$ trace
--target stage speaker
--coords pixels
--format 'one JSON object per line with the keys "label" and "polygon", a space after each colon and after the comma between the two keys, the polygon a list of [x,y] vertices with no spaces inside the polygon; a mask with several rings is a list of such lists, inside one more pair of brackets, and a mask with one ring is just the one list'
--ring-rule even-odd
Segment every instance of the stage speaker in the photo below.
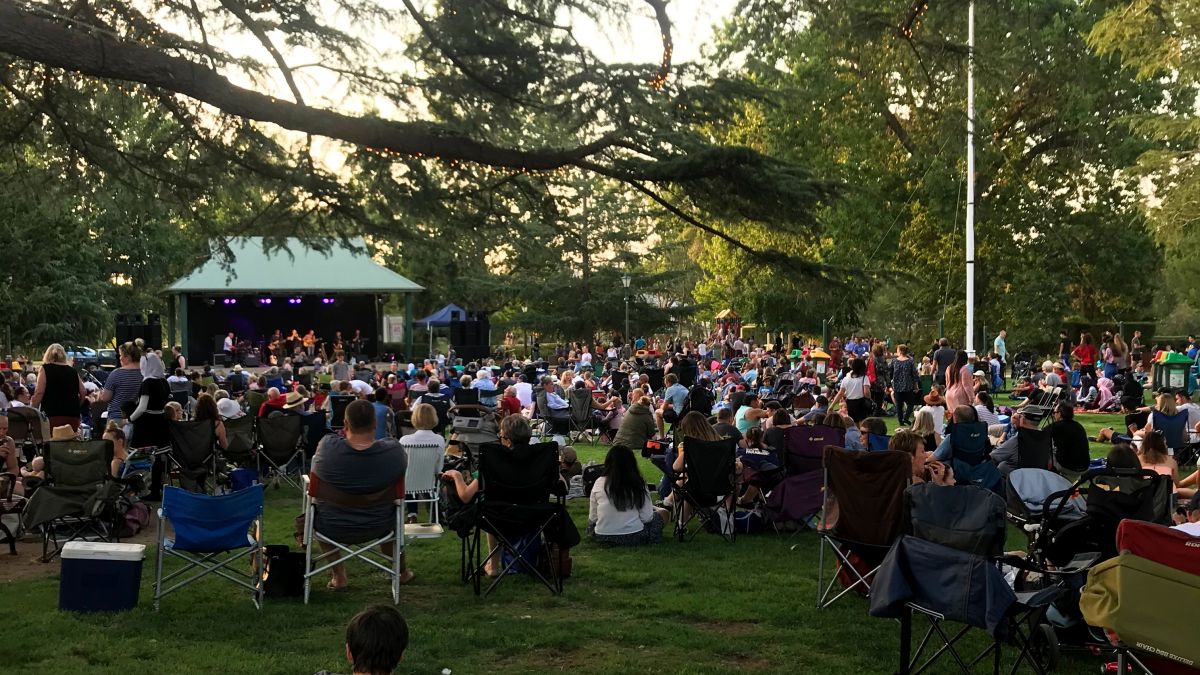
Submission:
{"label": "stage speaker", "polygon": [[140,333],[135,333],[134,326],[119,320],[116,325],[115,335],[117,344],[120,345],[128,342],[132,342],[135,338],[140,337]]}
{"label": "stage speaker", "polygon": [[226,365],[227,355],[222,351],[212,353],[211,365]]}
{"label": "stage speaker", "polygon": [[214,335],[212,341],[212,351],[215,353],[219,352],[224,353],[224,343],[225,335]]}
{"label": "stage speaker", "polygon": [[450,344],[454,346],[465,344],[465,340],[463,339],[465,322],[457,320],[451,320],[449,325],[450,339]]}
{"label": "stage speaker", "polygon": [[157,350],[162,348],[162,328],[160,324],[156,323],[140,326],[143,339],[147,348]]}
{"label": "stage speaker", "polygon": [[244,367],[259,367],[260,365],[259,357],[251,354],[244,357],[243,362]]}

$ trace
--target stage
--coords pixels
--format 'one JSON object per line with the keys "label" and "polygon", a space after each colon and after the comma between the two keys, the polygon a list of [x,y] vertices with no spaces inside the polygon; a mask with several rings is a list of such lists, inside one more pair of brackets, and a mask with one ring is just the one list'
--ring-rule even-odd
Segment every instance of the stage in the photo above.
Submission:
{"label": "stage", "polygon": [[[294,330],[302,337],[312,330],[313,355],[320,355],[323,346],[327,357],[332,357],[338,332],[346,355],[367,355],[373,360],[383,354],[383,307],[390,295],[404,296],[403,353],[396,358],[406,358],[413,353],[412,297],[424,288],[373,261],[362,248],[345,248],[333,242],[329,251],[319,251],[294,238],[283,241],[287,249],[264,250],[262,238],[238,238],[227,242],[232,259],[210,257],[200,267],[168,288],[168,309],[164,342],[180,345],[190,365],[219,364],[226,336],[233,332],[239,361],[253,363],[256,349],[259,364],[267,366],[276,330],[284,343]],[[361,349],[353,349],[351,343],[357,330],[361,332]],[[277,355],[290,356],[294,353],[278,345]]]}

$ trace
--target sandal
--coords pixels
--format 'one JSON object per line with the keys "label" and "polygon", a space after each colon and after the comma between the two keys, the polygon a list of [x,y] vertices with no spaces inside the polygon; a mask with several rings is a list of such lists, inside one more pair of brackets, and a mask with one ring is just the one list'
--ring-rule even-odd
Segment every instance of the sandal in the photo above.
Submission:
{"label": "sandal", "polygon": [[410,570],[405,570],[405,572],[401,574],[398,583],[401,585],[406,585],[410,583],[414,580],[415,574]]}
{"label": "sandal", "polygon": [[336,585],[332,580],[326,584],[326,588],[330,591],[339,593],[348,591],[348,585]]}

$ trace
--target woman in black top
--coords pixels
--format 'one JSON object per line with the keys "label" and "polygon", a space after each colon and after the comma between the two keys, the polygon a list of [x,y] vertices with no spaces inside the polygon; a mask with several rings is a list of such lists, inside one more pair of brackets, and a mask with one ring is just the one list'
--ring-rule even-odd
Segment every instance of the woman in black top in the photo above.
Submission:
{"label": "woman in black top", "polygon": [[67,425],[78,431],[81,419],[81,406],[86,397],[86,392],[78,374],[72,366],[68,364],[64,348],[61,344],[55,343],[49,346],[43,355],[43,365],[37,376],[36,388],[30,403],[35,407],[39,407],[48,420],[50,428]]}
{"label": "woman in black top", "polygon": [[[143,377],[136,408],[129,417],[133,425],[133,432],[129,444],[130,448],[163,447],[171,445],[167,418],[164,413],[165,406],[170,399],[170,388],[164,376],[164,366],[162,360],[153,352],[147,352],[141,367]],[[153,466],[151,492],[147,499],[161,499],[163,461],[160,457]]]}

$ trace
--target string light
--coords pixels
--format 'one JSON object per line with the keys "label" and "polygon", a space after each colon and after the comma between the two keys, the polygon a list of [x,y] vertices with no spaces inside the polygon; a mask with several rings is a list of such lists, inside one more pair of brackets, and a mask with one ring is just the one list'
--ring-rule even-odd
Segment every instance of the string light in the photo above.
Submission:
{"label": "string light", "polygon": [[920,25],[920,19],[928,10],[928,0],[917,0],[912,6],[905,22],[898,29],[901,36],[911,40],[915,31]]}

